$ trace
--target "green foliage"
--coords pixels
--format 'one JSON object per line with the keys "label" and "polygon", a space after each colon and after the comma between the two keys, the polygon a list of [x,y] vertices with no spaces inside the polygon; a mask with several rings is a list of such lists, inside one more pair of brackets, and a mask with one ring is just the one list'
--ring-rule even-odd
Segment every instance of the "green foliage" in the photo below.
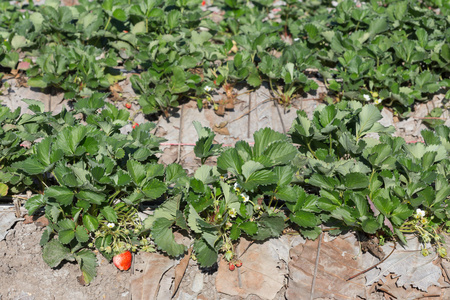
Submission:
{"label": "green foliage", "polygon": [[[416,101],[426,101],[442,87],[449,89],[443,75],[449,71],[450,51],[447,41],[449,20],[444,13],[437,14],[427,6],[449,11],[446,1],[412,1],[388,2],[384,7],[365,0],[358,7],[352,0],[340,1],[338,7],[326,8],[332,4],[328,1],[297,2],[288,0],[275,18],[265,18],[275,7],[270,1],[249,1],[247,5],[240,1],[219,1],[214,4],[225,11],[224,20],[216,24],[208,17],[210,10],[203,11],[198,1],[153,1],[147,2],[117,0],[108,2],[86,1],[72,7],[55,5],[22,7],[2,3],[2,17],[0,28],[0,66],[11,69],[17,68],[20,52],[37,58],[34,62],[28,57],[31,67],[27,71],[29,85],[38,88],[54,88],[65,91],[66,98],[80,100],[99,91],[104,91],[124,78],[122,65],[127,71],[136,70],[138,74],[132,76],[130,80],[139,97],[139,102],[145,115],[163,112],[167,117],[172,109],[185,99],[203,97],[205,86],[211,86],[214,80],[218,85],[244,81],[251,86],[258,87],[265,81],[270,83],[272,91],[281,104],[288,106],[297,95],[319,88],[317,83],[306,76],[307,70],[316,69],[323,76],[326,87],[340,100],[379,101],[403,114]],[[285,42],[284,38],[293,40],[292,44]]]}
{"label": "green foliage", "polygon": [[[0,195],[7,196],[31,190],[36,194],[25,203],[30,215],[43,209],[50,222],[41,239],[44,260],[53,268],[63,261],[77,261],[88,284],[96,275],[95,248],[108,259],[123,250],[162,251],[172,256],[182,256],[187,247],[176,242],[174,232],[182,230],[193,238],[193,252],[202,266],[214,265],[221,252],[229,261],[234,259],[234,242],[242,236],[256,240],[278,237],[286,226],[292,226],[306,238],[315,239],[321,234],[320,224],[332,227],[335,234],[348,229],[394,236],[405,242],[402,232],[419,228],[417,210],[424,211],[428,231],[449,223],[450,129],[437,120],[427,122],[434,129],[421,132],[425,143],[407,144],[403,139],[392,137],[393,128],[380,125],[380,102],[405,115],[416,101],[426,101],[441,89],[448,91],[448,75],[450,62],[448,5],[442,1],[387,1],[385,5],[363,1],[359,7],[351,0],[339,1],[337,7],[328,9],[329,1],[286,1],[275,19],[266,17],[274,8],[273,1],[217,1],[216,5],[225,11],[222,22],[214,23],[196,0],[144,1],[107,0],[103,2],[80,0],[80,5],[65,7],[53,2],[48,5],[20,7],[4,1],[0,5],[0,65],[6,70],[20,69],[19,57],[31,64],[26,73],[30,87],[65,92],[65,98],[74,100],[74,110],[51,115],[39,101],[27,100],[31,114],[24,114],[0,106]],[[105,101],[112,86],[125,78],[124,72],[134,72],[130,79],[144,114],[164,113],[167,118],[172,109],[186,99],[203,97],[209,87],[245,82],[253,88],[267,82],[280,103],[288,107],[297,95],[319,88],[307,75],[310,69],[317,69],[337,104],[317,107],[311,120],[300,110],[287,136],[267,128],[254,132],[254,146],[241,140],[228,149],[214,143],[214,131],[193,122],[199,138],[193,151],[203,165],[190,177],[177,163],[166,166],[157,163],[160,139],[149,133],[156,125],[145,122],[128,134],[121,133],[121,128],[129,122],[130,114]],[[146,201],[162,203],[142,224],[137,214],[138,205]],[[429,112],[432,118],[442,115],[442,107]],[[218,158],[215,167],[204,164],[210,157]],[[440,8],[438,15],[427,7]],[[362,104],[374,100],[377,106]]]}

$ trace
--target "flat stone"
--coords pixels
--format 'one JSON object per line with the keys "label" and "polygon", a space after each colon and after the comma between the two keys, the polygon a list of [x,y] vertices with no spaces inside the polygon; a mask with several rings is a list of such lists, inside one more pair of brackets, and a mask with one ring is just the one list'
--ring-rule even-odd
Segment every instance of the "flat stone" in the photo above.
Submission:
{"label": "flat stone", "polygon": [[17,221],[22,220],[17,218],[16,219],[15,213],[12,211],[0,211],[0,241],[4,239],[8,233],[10,229]]}
{"label": "flat stone", "polygon": [[197,296],[196,295],[192,295],[188,293],[181,291],[180,292],[177,298],[175,299],[178,300],[196,300],[197,298]]}
{"label": "flat stone", "polygon": [[191,290],[195,293],[199,293],[203,288],[204,284],[204,277],[202,273],[196,273],[192,282]]}

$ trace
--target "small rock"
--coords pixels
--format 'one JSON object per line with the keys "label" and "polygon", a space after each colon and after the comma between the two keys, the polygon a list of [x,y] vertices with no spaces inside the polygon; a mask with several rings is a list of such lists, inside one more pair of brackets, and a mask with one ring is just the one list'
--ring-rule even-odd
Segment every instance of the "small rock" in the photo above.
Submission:
{"label": "small rock", "polygon": [[382,118],[379,122],[381,124],[385,126],[394,126],[394,117],[392,112],[386,108],[383,108],[381,112]]}
{"label": "small rock", "polygon": [[180,292],[177,299],[175,300],[194,300],[198,297],[197,296],[188,294],[188,293],[181,291]]}
{"label": "small rock", "polygon": [[198,293],[203,289],[204,281],[203,274],[201,273],[196,273],[192,283],[191,290],[196,293]]}

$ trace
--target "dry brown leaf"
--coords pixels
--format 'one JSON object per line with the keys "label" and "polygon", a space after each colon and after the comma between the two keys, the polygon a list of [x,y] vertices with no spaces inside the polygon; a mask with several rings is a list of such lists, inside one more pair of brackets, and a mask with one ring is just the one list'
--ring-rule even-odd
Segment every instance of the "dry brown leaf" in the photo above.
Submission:
{"label": "dry brown leaf", "polygon": [[130,290],[132,295],[132,299],[141,300],[147,300],[156,299],[159,289],[159,285],[160,281],[163,276],[174,264],[173,260],[168,257],[158,253],[142,253],[145,264],[144,272],[140,277],[133,279],[131,283]]}
{"label": "dry brown leaf", "polygon": [[[354,241],[350,241],[339,237],[329,242],[322,242],[320,252],[314,291],[313,298],[354,299],[365,296],[365,289],[364,278],[361,276],[348,281],[346,279],[363,270],[361,255],[358,259],[354,259],[358,253],[359,248],[354,245]],[[314,241],[307,241],[305,245],[301,244],[291,249],[290,253],[291,259],[289,265],[290,275],[289,273],[290,280],[286,295],[287,299],[309,299],[311,295],[311,288],[315,271],[315,264],[318,246],[318,240]]]}
{"label": "dry brown leaf", "polygon": [[225,106],[223,104],[219,104],[216,110],[215,109],[215,114],[219,116],[224,116],[225,114]]}
{"label": "dry brown leaf", "polygon": [[110,86],[110,91],[113,99],[111,100],[116,101],[122,101],[123,99],[122,94],[123,90],[121,86],[117,83],[114,83],[116,84]]}
{"label": "dry brown leaf", "polygon": [[217,124],[213,127],[213,131],[219,134],[224,135],[230,135],[230,133],[227,127],[226,127],[228,123],[226,122],[221,122],[221,123],[217,125]]}
{"label": "dry brown leaf", "polygon": [[24,217],[25,221],[24,219],[23,224],[30,224],[34,222],[34,217],[27,214]]}
{"label": "dry brown leaf", "polygon": [[217,276],[215,281],[217,292],[233,296],[239,296],[240,299],[245,299],[250,295],[255,295],[262,299],[274,299],[278,291],[284,286],[286,273],[278,258],[273,257],[271,247],[268,247],[266,243],[260,244],[253,243],[242,238],[238,246],[241,260],[243,264],[240,268],[233,271],[229,271],[229,263],[224,259],[220,259],[218,269]]}
{"label": "dry brown leaf", "polygon": [[39,227],[45,227],[49,225],[49,221],[48,220],[45,216],[43,216],[39,217],[35,222],[35,225]]}
{"label": "dry brown leaf", "polygon": [[17,68],[20,70],[26,70],[30,68],[30,63],[26,61],[21,61],[20,63],[19,61]]}
{"label": "dry brown leaf", "polygon": [[377,290],[385,293],[385,298],[390,297],[394,299],[424,299],[428,297],[441,297],[441,287],[433,286],[428,289],[428,292],[423,292],[416,288],[412,287],[405,288],[397,285],[397,280],[398,282],[399,277],[393,274],[388,275],[390,276],[385,277],[384,282],[381,280],[376,284],[378,285]]}
{"label": "dry brown leaf", "polygon": [[183,278],[189,262],[192,250],[192,248],[189,248],[187,254],[181,259],[179,264],[175,267],[175,275],[173,292],[172,296],[175,296],[176,293]]}

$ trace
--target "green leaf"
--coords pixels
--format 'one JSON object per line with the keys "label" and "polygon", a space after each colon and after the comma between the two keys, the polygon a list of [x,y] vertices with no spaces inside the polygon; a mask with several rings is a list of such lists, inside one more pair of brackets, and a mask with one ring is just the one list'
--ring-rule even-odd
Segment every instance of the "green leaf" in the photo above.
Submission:
{"label": "green leaf", "polygon": [[91,191],[87,190],[82,190],[76,194],[76,197],[79,199],[85,200],[91,203],[99,205],[102,204],[103,201],[105,201],[106,197],[104,194]]}
{"label": "green leaf", "polygon": [[304,229],[300,229],[300,232],[302,236],[309,239],[314,240],[322,233],[322,231],[320,227],[315,227],[315,228],[311,230],[307,229],[309,230]]}
{"label": "green leaf", "polygon": [[[205,184],[209,184],[214,182],[217,180],[217,176],[214,176],[213,167],[206,165],[202,165],[201,167],[196,170],[194,174],[194,178],[197,179],[201,181]],[[217,169],[216,172],[217,174]]]}
{"label": "green leaf", "polygon": [[290,220],[297,224],[298,225],[304,227],[314,227],[318,225],[319,222],[320,224],[320,219],[314,214],[309,212],[303,211],[299,211],[294,214],[290,214]]}
{"label": "green leaf", "polygon": [[0,196],[4,197],[5,196],[7,195],[8,191],[8,186],[5,184],[0,182]]}
{"label": "green leaf", "polygon": [[158,218],[153,222],[152,229],[152,236],[155,242],[159,249],[165,252],[170,256],[176,257],[182,255],[186,250],[186,246],[182,245],[176,243],[174,237],[171,227],[173,225],[173,221],[165,218]]}
{"label": "green leaf", "polygon": [[256,235],[252,236],[255,240],[264,240],[271,237],[277,237],[280,235],[284,228],[284,220],[282,217],[274,216],[268,216],[266,215],[262,217],[257,221],[258,229],[258,231]]}
{"label": "green leaf", "polygon": [[155,210],[154,214],[150,216],[146,219],[144,221],[144,225],[146,229],[150,229],[151,228],[154,221],[158,218],[165,218],[171,220],[175,220],[176,218],[177,212],[179,209],[182,196],[183,195],[179,194],[167,200],[156,209]]}
{"label": "green leaf", "polygon": [[207,242],[203,239],[197,239],[194,243],[194,250],[197,260],[201,266],[206,267],[212,266],[213,264],[217,262],[218,256],[218,255],[217,251],[209,246]]}
{"label": "green leaf", "polygon": [[105,218],[107,220],[110,222],[115,223],[117,223],[117,214],[115,210],[110,206],[105,206],[104,208],[100,210],[101,213]]}
{"label": "green leaf", "polygon": [[69,219],[64,219],[58,222],[58,227],[63,230],[75,230],[76,226],[75,222]]}
{"label": "green leaf", "polygon": [[165,183],[157,179],[153,179],[146,184],[145,184],[142,190],[147,197],[153,200],[158,198],[162,196],[167,189],[167,187]]}
{"label": "green leaf", "polygon": [[53,198],[58,201],[61,205],[66,206],[72,204],[74,194],[72,190],[66,187],[60,186],[52,186],[48,188],[47,188],[45,192],[45,195],[50,198]]}
{"label": "green leaf", "polygon": [[85,283],[88,284],[96,277],[97,273],[97,259],[95,253],[89,250],[85,249],[83,249],[76,254],[75,257],[79,265],[82,272]]}
{"label": "green leaf", "polygon": [[209,32],[205,31],[201,31],[200,33],[195,32],[197,31],[192,31],[191,41],[192,43],[197,45],[201,45],[212,38],[212,36]]}
{"label": "green leaf", "polygon": [[12,164],[13,167],[20,169],[31,175],[43,174],[46,169],[46,166],[42,164],[39,160],[33,157],[28,157],[26,160]]}
{"label": "green leaf", "polygon": [[370,219],[365,219],[362,223],[362,228],[366,233],[373,234],[380,228],[380,224],[374,219],[372,218],[368,218]]}
{"label": "green leaf", "polygon": [[202,219],[201,218],[195,209],[192,205],[193,204],[189,204],[189,207],[187,217],[187,223],[191,229],[193,231],[196,233],[202,233],[202,230],[198,224],[198,220]]}
{"label": "green leaf", "polygon": [[251,236],[257,233],[258,227],[256,223],[254,222],[250,222],[250,221],[248,222],[244,222],[239,225],[238,228],[241,229],[247,234]]}
{"label": "green leaf", "polygon": [[389,25],[385,18],[378,18],[371,20],[368,31],[372,37],[376,35],[389,29]]}
{"label": "green leaf", "polygon": [[182,166],[178,164],[174,163],[167,166],[165,171],[166,173],[166,180],[168,183],[172,183],[176,181],[178,179],[186,176],[186,172],[184,171]]}
{"label": "green leaf", "polygon": [[25,208],[28,210],[28,214],[31,215],[35,212],[40,208],[45,206],[47,202],[46,199],[42,194],[37,194],[39,195],[35,195],[28,199],[25,204]]}
{"label": "green leaf", "polygon": [[119,8],[118,8],[116,9],[115,9],[113,13],[113,17],[122,22],[125,22],[127,20],[127,16],[125,11],[123,9]]}
{"label": "green leaf", "polygon": [[244,177],[248,179],[249,177],[257,171],[263,169],[264,169],[264,165],[258,162],[252,161],[247,161],[242,167],[242,173],[244,176]]}
{"label": "green leaf", "polygon": [[62,245],[59,241],[55,240],[53,240],[49,242],[43,247],[42,255],[43,259],[50,267],[54,268],[58,266],[63,260],[73,261],[75,260],[73,254],[71,254],[70,249]]}
{"label": "green leaf", "polygon": [[89,235],[86,228],[84,226],[80,225],[76,227],[75,236],[77,240],[77,241],[83,243],[88,241],[89,239]]}
{"label": "green leaf", "polygon": [[287,138],[284,134],[277,132],[270,128],[264,128],[254,133],[254,138],[255,142],[253,150],[254,157],[258,157],[261,156],[268,146],[272,143],[276,141],[283,141],[287,140]]}
{"label": "green leaf", "polygon": [[222,170],[231,172],[235,175],[241,174],[242,170],[242,166],[243,162],[236,149],[234,148],[230,148],[221,153],[221,154],[217,159],[217,167]]}
{"label": "green leaf", "polygon": [[98,229],[99,223],[97,219],[93,216],[87,213],[86,212],[83,216],[83,224],[86,228],[88,230],[91,232],[92,232]]}
{"label": "green leaf", "polygon": [[369,178],[365,175],[361,173],[357,173],[355,172],[353,173],[349,173],[344,176],[344,184],[346,189],[360,189],[367,188],[369,184]]}
{"label": "green leaf", "polygon": [[271,160],[271,165],[285,164],[292,160],[298,152],[296,147],[289,143],[285,141],[277,141],[272,143],[264,150],[262,155],[266,157]]}
{"label": "green leaf", "polygon": [[373,127],[375,123],[382,119],[382,117],[380,111],[375,106],[371,105],[365,105],[362,109],[358,116],[359,118],[358,122],[356,125],[357,134],[357,138],[361,137],[366,133]]}
{"label": "green leaf", "polygon": [[316,186],[322,189],[324,189],[333,190],[338,183],[339,182],[335,179],[331,177],[326,176],[315,173],[316,174],[313,174],[309,180],[309,184]]}
{"label": "green leaf", "polygon": [[58,235],[59,241],[63,244],[69,244],[75,237],[75,231],[72,229],[66,229],[68,230],[63,230],[59,231]]}
{"label": "green leaf", "polygon": [[136,185],[140,186],[144,179],[145,179],[146,175],[145,167],[140,163],[138,161],[132,160],[128,160],[127,163],[127,169],[133,181]]}

